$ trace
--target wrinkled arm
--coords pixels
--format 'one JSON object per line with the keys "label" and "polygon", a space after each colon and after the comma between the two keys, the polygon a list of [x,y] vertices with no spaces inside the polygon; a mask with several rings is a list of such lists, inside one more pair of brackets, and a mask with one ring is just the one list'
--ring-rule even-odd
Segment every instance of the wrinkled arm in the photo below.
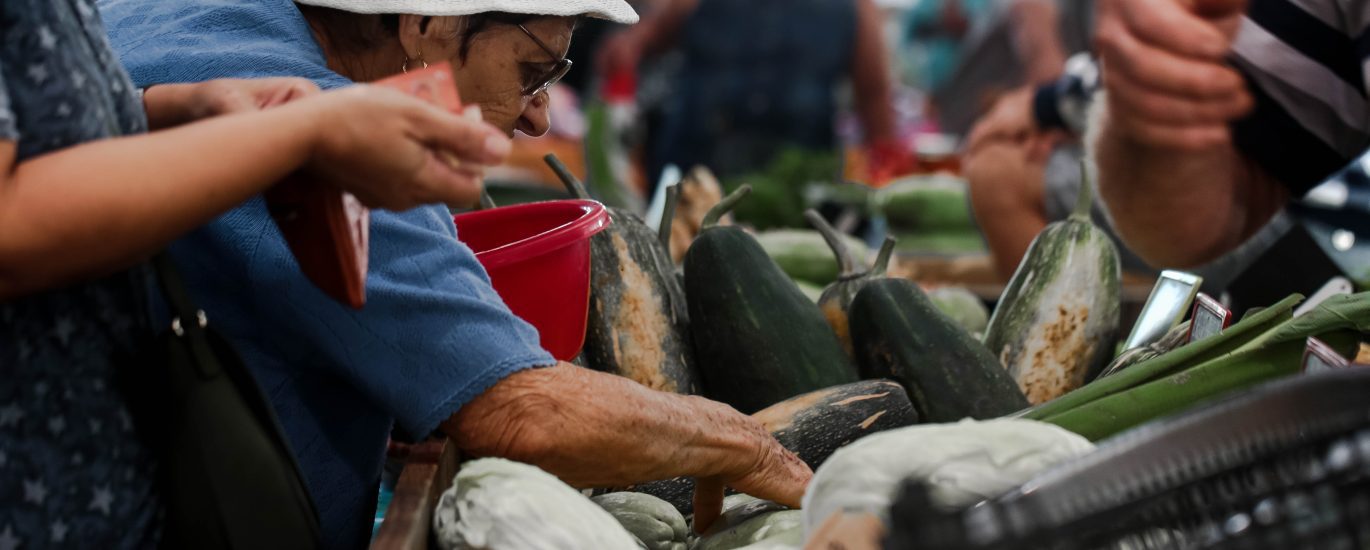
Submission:
{"label": "wrinkled arm", "polygon": [[[742,492],[797,507],[812,472],[794,455],[783,449],[761,424],[727,406],[700,398],[654,391],[626,379],[562,363],[554,367],[521,371],[499,382],[466,405],[442,427],[464,451],[475,456],[496,456],[533,464],[578,487],[617,486],[682,476],[717,480]],[[721,484],[717,496],[721,504]]]}
{"label": "wrinkled arm", "polygon": [[1188,268],[1216,259],[1251,236],[1275,214],[1288,199],[1288,191],[1253,161],[1246,158],[1230,143],[1195,149],[1178,149],[1149,146],[1135,140],[1122,128],[1109,121],[1107,101],[1103,101],[1104,108],[1095,122],[1097,134],[1093,140],[1099,171],[1099,189],[1119,234],[1132,250],[1153,266]]}

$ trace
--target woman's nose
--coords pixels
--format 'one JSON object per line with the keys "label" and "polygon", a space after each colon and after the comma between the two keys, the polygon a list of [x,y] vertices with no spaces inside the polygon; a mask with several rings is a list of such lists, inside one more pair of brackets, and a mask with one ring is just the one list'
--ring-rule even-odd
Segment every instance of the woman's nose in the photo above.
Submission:
{"label": "woman's nose", "polygon": [[550,128],[550,98],[547,92],[543,91],[534,96],[528,103],[521,114],[517,124],[517,129],[528,136],[539,137],[547,133]]}

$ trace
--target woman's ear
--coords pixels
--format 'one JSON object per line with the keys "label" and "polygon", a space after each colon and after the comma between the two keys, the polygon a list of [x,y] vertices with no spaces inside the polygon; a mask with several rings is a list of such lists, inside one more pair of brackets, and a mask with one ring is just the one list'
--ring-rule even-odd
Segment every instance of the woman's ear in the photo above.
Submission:
{"label": "woman's ear", "polygon": [[414,61],[437,62],[455,58],[460,48],[460,40],[465,22],[465,16],[429,16],[405,14],[399,18],[399,38],[406,55]]}

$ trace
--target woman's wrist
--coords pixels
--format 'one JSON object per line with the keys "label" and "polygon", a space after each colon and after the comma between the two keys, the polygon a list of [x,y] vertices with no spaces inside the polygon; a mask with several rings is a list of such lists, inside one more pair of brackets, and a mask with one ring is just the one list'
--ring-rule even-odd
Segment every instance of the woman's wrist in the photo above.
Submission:
{"label": "woman's wrist", "polygon": [[143,90],[143,103],[150,131],[162,130],[182,125],[194,119],[189,112],[190,95],[194,84],[156,84]]}

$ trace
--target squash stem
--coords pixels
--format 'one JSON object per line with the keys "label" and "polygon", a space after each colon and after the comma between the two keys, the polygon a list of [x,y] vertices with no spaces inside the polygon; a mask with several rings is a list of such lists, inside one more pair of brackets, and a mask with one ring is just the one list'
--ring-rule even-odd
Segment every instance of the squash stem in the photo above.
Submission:
{"label": "squash stem", "polygon": [[1083,160],[1080,162],[1081,180],[1081,184],[1075,207],[1070,218],[1087,221],[1090,221],[1093,202],[1093,185],[1090,178],[1088,168],[1087,161]]}
{"label": "squash stem", "polygon": [[885,277],[893,255],[894,250],[898,240],[892,236],[886,236],[878,253],[873,267],[869,274],[873,278]]}
{"label": "squash stem", "polygon": [[709,229],[717,226],[723,217],[732,211],[741,200],[751,193],[752,189],[751,185],[745,184],[727,196],[721,201],[707,212],[701,224],[702,229]]}
{"label": "squash stem", "polygon": [[658,231],[658,237],[661,245],[669,255],[671,252],[671,240],[674,220],[680,196],[680,190],[681,182],[667,187],[665,194],[665,201],[660,225]]}
{"label": "squash stem", "polygon": [[496,208],[497,206],[486,189],[482,189],[479,204],[478,210],[487,210]]}
{"label": "squash stem", "polygon": [[820,233],[836,257],[840,268],[839,278],[846,279],[857,275],[858,266],[845,242],[835,229],[824,219],[820,213],[812,208],[804,212],[804,216],[811,226]]}
{"label": "squash stem", "polygon": [[575,199],[588,200],[592,200],[592,198],[580,180],[574,176],[566,166],[559,159],[555,154],[547,154],[544,158],[545,163],[549,166],[562,182],[566,189]]}

